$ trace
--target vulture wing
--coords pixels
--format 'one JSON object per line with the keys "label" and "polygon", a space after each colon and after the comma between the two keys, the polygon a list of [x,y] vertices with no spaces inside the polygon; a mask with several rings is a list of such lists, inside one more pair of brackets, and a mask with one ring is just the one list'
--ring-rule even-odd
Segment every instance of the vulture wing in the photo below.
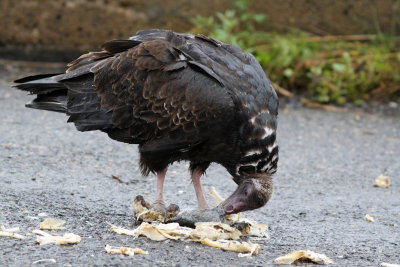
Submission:
{"label": "vulture wing", "polygon": [[[76,75],[81,69],[90,67],[90,73],[93,77],[92,86],[98,98],[102,111],[110,115],[114,127],[102,130],[108,133],[110,137],[119,141],[143,144],[140,148],[141,153],[148,153],[167,154],[179,150],[186,150],[206,140],[216,129],[221,128],[221,121],[226,121],[233,113],[233,102],[231,97],[224,87],[223,82],[213,71],[194,59],[180,48],[188,45],[184,36],[179,37],[174,33],[165,31],[165,36],[159,35],[153,39],[151,34],[144,34],[142,40],[119,40],[111,41],[103,45],[104,52],[87,54],[72,63],[66,75],[71,74],[63,80],[71,86],[72,81],[77,79]],[[88,105],[76,104],[71,99],[69,109],[77,110],[81,106],[83,113],[71,116],[69,121],[79,123],[86,111]],[[86,97],[86,93],[78,92]]]}

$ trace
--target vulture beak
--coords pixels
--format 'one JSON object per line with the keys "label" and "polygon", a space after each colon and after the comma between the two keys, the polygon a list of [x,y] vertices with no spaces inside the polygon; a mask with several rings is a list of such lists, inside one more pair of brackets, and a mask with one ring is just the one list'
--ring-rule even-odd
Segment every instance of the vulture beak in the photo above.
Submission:
{"label": "vulture beak", "polygon": [[231,214],[238,213],[243,211],[252,210],[259,208],[263,206],[267,203],[271,196],[273,188],[271,176],[263,173],[253,175],[249,178],[242,179],[242,181],[239,185],[233,194],[221,204],[224,210],[224,214]]}

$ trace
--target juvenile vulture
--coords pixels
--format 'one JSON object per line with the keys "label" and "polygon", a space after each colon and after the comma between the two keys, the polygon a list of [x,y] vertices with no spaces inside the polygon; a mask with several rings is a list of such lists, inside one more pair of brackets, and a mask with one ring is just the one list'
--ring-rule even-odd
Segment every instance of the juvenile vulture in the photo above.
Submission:
{"label": "juvenile vulture", "polygon": [[151,172],[157,174],[157,185],[154,209],[164,213],[163,185],[168,166],[176,161],[186,160],[190,162],[190,170],[200,210],[208,208],[200,181],[201,177],[212,162],[220,164],[226,168],[238,186],[231,196],[221,204],[225,214],[257,209],[265,205],[272,193],[272,175],[276,172],[278,159],[278,147],[276,143],[278,104],[277,96],[262,68],[250,53],[243,53],[238,46],[223,43],[203,35],[182,34],[164,30],[145,30],[126,40],[113,40],[103,44],[102,51],[85,54],[69,64],[65,73],[36,75],[16,80],[17,88],[32,93],[37,97],[25,106],[33,108],[66,113],[79,131],[103,130],[111,139],[131,144],[138,144],[140,155],[140,167],[144,176]]}

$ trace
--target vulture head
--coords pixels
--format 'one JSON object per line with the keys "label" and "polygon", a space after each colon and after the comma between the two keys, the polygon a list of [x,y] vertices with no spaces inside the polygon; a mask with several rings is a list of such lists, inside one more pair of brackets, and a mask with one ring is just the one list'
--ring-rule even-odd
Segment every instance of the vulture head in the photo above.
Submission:
{"label": "vulture head", "polygon": [[258,174],[247,175],[245,179],[241,179],[237,188],[230,197],[221,204],[223,208],[225,214],[231,214],[259,208],[263,206],[267,203],[271,196],[273,190],[273,186],[272,179],[270,175],[266,173],[256,173]]}

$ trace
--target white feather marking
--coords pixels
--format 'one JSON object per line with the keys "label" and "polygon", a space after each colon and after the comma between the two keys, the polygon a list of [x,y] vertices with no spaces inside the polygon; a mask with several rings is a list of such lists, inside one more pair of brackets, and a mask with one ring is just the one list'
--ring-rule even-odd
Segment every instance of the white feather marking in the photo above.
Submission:
{"label": "white feather marking", "polygon": [[272,128],[270,128],[268,126],[264,127],[265,134],[264,132],[264,134],[261,138],[263,139],[274,133],[275,130]]}
{"label": "white feather marking", "polygon": [[276,154],[271,158],[271,162],[275,161],[278,157],[278,155]]}
{"label": "white feather marking", "polygon": [[[273,169],[271,168],[275,168],[275,169],[277,168],[273,166],[272,163],[274,161],[278,158],[278,156],[276,153],[271,159],[261,170],[263,172],[269,171]],[[271,153],[274,148],[277,147],[276,143],[275,143],[272,145],[268,146],[268,151]]]}
{"label": "white feather marking", "polygon": [[188,59],[182,54],[180,54],[179,57],[180,60],[182,61]]}
{"label": "white feather marking", "polygon": [[262,172],[266,172],[267,170],[271,168],[271,166],[270,162],[266,164],[261,170]]}
{"label": "white feather marking", "polygon": [[242,166],[248,166],[257,167],[258,162],[250,164],[248,163],[240,164],[239,163],[238,168]]}
{"label": "white feather marking", "polygon": [[268,146],[267,148],[269,152],[270,153],[271,153],[273,149],[277,146],[275,142],[273,144]]}
{"label": "white feather marking", "polygon": [[245,157],[254,155],[262,152],[262,148],[258,148],[260,149],[252,149],[248,151],[245,153]]}

